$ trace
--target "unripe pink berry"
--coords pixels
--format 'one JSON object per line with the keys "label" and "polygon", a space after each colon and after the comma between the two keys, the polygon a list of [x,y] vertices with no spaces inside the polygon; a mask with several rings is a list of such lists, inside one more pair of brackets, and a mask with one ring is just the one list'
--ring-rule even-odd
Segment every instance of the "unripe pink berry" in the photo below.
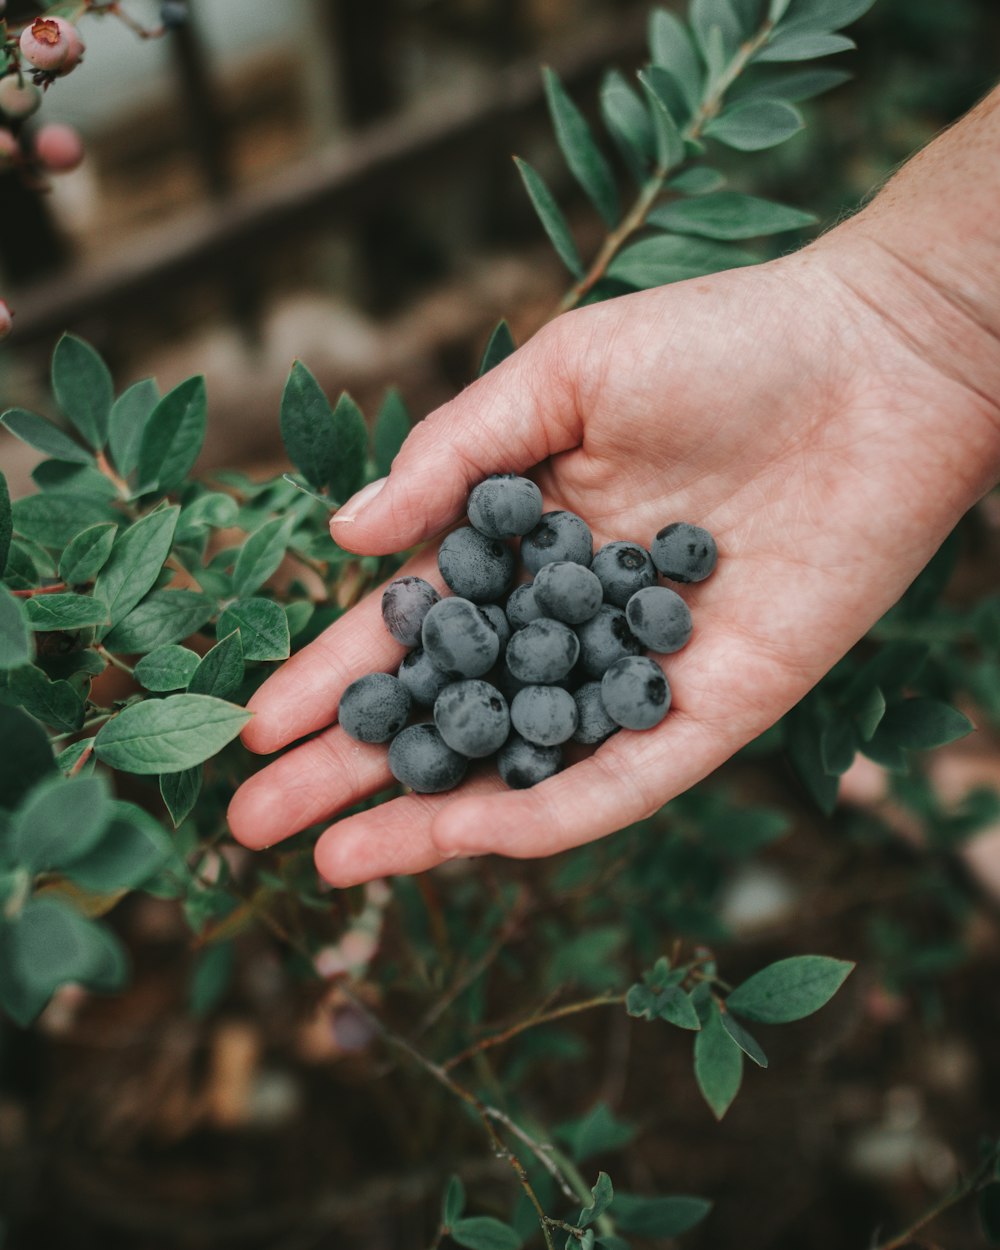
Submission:
{"label": "unripe pink berry", "polygon": [[42,95],[38,87],[25,79],[21,81],[16,73],[0,79],[0,109],[7,117],[18,120],[28,117],[38,109],[42,100]]}
{"label": "unripe pink berry", "polygon": [[9,169],[16,163],[20,153],[20,149],[17,139],[9,129],[0,126],[0,172]]}
{"label": "unripe pink berry", "polygon": [[39,161],[46,170],[53,173],[69,172],[80,164],[84,155],[84,147],[82,138],[74,128],[67,125],[56,123],[49,123],[39,129],[34,140],[35,153]]}
{"label": "unripe pink berry", "polygon": [[53,73],[68,72],[67,65],[71,68],[80,61],[83,51],[83,44],[73,25],[62,17],[38,17],[22,31],[19,42],[21,54],[34,68]]}
{"label": "unripe pink berry", "polygon": [[11,332],[13,328],[13,313],[6,302],[0,298],[0,340],[5,339]]}

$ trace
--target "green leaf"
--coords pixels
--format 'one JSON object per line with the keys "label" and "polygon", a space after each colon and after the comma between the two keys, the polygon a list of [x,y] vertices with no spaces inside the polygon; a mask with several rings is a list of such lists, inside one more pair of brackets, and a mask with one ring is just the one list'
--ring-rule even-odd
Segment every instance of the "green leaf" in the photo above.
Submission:
{"label": "green leaf", "polygon": [[233,575],[233,584],[236,594],[240,597],[250,596],[263,585],[276,571],[285,555],[295,521],[295,517],[279,516],[266,522],[248,538],[241,548],[237,558]]}
{"label": "green leaf", "polygon": [[787,11],[792,0],[769,0],[768,13],[768,21],[775,25],[780,21]]}
{"label": "green leaf", "polygon": [[506,320],[501,320],[493,330],[488,341],[480,362],[477,376],[482,377],[502,361],[515,352],[516,346],[508,324]]}
{"label": "green leaf", "polygon": [[615,226],[619,216],[618,193],[610,166],[594,140],[590,127],[563,87],[556,73],[549,67],[544,67],[543,78],[548,106],[558,144],[574,177],[609,227]]}
{"label": "green leaf", "polygon": [[114,543],[110,556],[95,580],[94,595],[108,604],[111,627],[115,626],[140,602],[155,583],[170,552],[180,508],[173,505],[144,516],[118,536]]}
{"label": "green leaf", "polygon": [[846,27],[868,12],[876,0],[794,0],[781,24],[782,31],[812,30],[827,31]]}
{"label": "green leaf", "polygon": [[838,778],[829,774],[824,765],[821,743],[824,726],[819,720],[812,704],[807,699],[795,707],[785,717],[787,752],[796,772],[809,793],[823,812],[828,815],[832,813],[836,805],[839,786]]}
{"label": "green leaf", "polygon": [[661,93],[662,85],[661,79],[656,76],[655,67],[651,71],[640,71],[638,76],[645,95],[647,105],[652,119],[657,166],[662,171],[672,168],[683,162],[685,155],[684,142],[677,123]]}
{"label": "green leaf", "polygon": [[377,471],[382,477],[389,473],[394,459],[411,430],[412,422],[406,406],[398,389],[391,386],[387,391],[377,414],[374,427],[373,440],[374,457]]}
{"label": "green leaf", "polygon": [[0,754],[0,809],[10,810],[16,807],[36,783],[56,769],[51,747],[45,732],[39,723],[21,710],[0,704],[0,741],[5,745]]}
{"label": "green leaf", "polygon": [[95,749],[98,758],[113,768],[144,775],[178,771],[193,767],[214,755],[236,737],[251,715],[243,709],[208,695],[176,694],[162,699],[151,699],[127,707],[103,725],[96,736]]}
{"label": "green leaf", "polygon": [[459,1176],[456,1174],[451,1176],[445,1191],[442,1202],[442,1223],[447,1227],[451,1227],[460,1219],[465,1208],[466,1197],[463,1184]]}
{"label": "green leaf", "polygon": [[645,181],[648,169],[655,157],[655,138],[651,119],[645,104],[620,71],[613,69],[606,74],[600,90],[599,107],[604,124],[635,180],[641,184]]}
{"label": "green leaf", "polygon": [[690,21],[698,44],[707,63],[711,64],[711,48],[713,28],[717,28],[721,34],[722,50],[723,55],[727,60],[734,55],[743,39],[743,33],[739,19],[728,0],[690,0]]}
{"label": "green leaf", "polygon": [[32,479],[42,492],[90,496],[109,505],[119,497],[117,489],[113,482],[94,465],[81,465],[53,459],[45,459],[36,465],[31,474]]}
{"label": "green leaf", "polygon": [[[94,739],[92,737],[78,740],[60,752],[56,759],[56,764],[59,771],[65,775],[73,771],[79,763],[81,756],[92,747]],[[92,775],[95,765],[95,761],[91,754],[79,768],[75,775],[81,776]]]}
{"label": "green leaf", "polygon": [[935,748],[959,739],[974,731],[975,725],[959,711],[943,701],[930,698],[912,698],[888,707],[873,738],[881,745],[888,745],[908,749],[926,750]]}
{"label": "green leaf", "polygon": [[[712,1000],[700,1031],[695,1035],[694,1052],[694,1067],[698,1087],[716,1118],[721,1120],[738,1093],[742,1079],[743,1058],[741,1050],[724,1027],[718,1005]],[[625,1229],[626,1224],[616,1221]]]}
{"label": "green leaf", "polygon": [[4,573],[7,563],[13,531],[13,523],[8,484],[5,476],[0,470],[0,577]]}
{"label": "green leaf", "polygon": [[31,662],[34,652],[34,644],[30,631],[30,623],[26,609],[22,600],[14,595],[6,586],[0,583],[0,671],[14,669]]}
{"label": "green leaf", "polygon": [[70,438],[53,423],[31,412],[21,409],[11,409],[0,415],[0,422],[16,437],[29,446],[56,460],[75,464],[90,465],[94,463],[93,455]]}
{"label": "green leaf", "polygon": [[814,98],[850,80],[852,76],[850,71],[820,67],[813,69],[796,69],[771,73],[756,79],[752,76],[745,80],[738,80],[727,97],[732,103],[739,99],[781,99],[796,103]]}
{"label": "green leaf", "polygon": [[332,420],[337,457],[329,485],[335,499],[343,503],[363,485],[368,443],[368,431],[364,417],[356,402],[344,391],[339,397],[332,414]]}
{"label": "green leaf", "polygon": [[630,1015],[650,1019],[658,1018],[681,1028],[696,1030],[701,1028],[697,1013],[688,995],[675,984],[656,989],[637,983],[631,987],[626,997],[626,1009]]}
{"label": "green leaf", "polygon": [[853,725],[845,718],[837,716],[821,731],[820,749],[824,770],[832,776],[841,776],[849,769],[854,760],[857,748],[857,741]]}
{"label": "green leaf", "polygon": [[653,209],[647,218],[647,224],[678,233],[722,240],[734,240],[761,237],[800,228],[816,223],[815,215],[756,197],[733,192],[720,192],[692,200],[684,200],[667,203]]}
{"label": "green leaf", "polygon": [[199,764],[191,768],[176,772],[161,774],[159,781],[161,794],[175,828],[179,827],[192,810],[200,794],[203,777],[203,766]]}
{"label": "green leaf", "polygon": [[116,800],[111,802],[112,814],[106,833],[88,854],[68,865],[64,874],[84,889],[98,893],[109,893],[126,889],[137,889],[146,884],[168,859],[173,849],[170,837],[156,820],[143,809],[132,803]]}
{"label": "green leaf", "polygon": [[231,940],[210,945],[199,954],[190,983],[189,1003],[192,1014],[199,1019],[206,1017],[218,1005],[230,984],[235,967],[235,946]]}
{"label": "green leaf", "polygon": [[60,557],[58,568],[59,574],[63,581],[70,585],[77,585],[93,581],[109,557],[117,531],[117,525],[112,522],[103,522],[86,529],[73,538]]}
{"label": "green leaf", "polygon": [[263,598],[252,598],[230,605],[218,618],[217,633],[223,637],[234,630],[240,631],[244,659],[251,661],[281,660],[288,657],[290,650],[290,638],[287,617],[279,604]]}
{"label": "green leaf", "polygon": [[565,1143],[574,1161],[580,1163],[595,1155],[619,1150],[628,1145],[635,1137],[638,1131],[637,1126],[618,1120],[605,1101],[599,1101],[585,1116],[559,1125],[553,1131],[554,1135]]}
{"label": "green leaf", "polygon": [[615,1198],[614,1219],[617,1226],[623,1231],[646,1237],[661,1238],[678,1236],[694,1227],[704,1219],[712,1209],[712,1203],[702,1198],[687,1196],[642,1197],[618,1191]]}
{"label": "green leaf", "polygon": [[324,490],[335,476],[338,454],[331,407],[324,392],[309,369],[301,361],[295,360],[283,391],[280,414],[281,437],[290,459],[312,486],[318,490]]}
{"label": "green leaf", "polygon": [[986,1239],[990,1245],[1000,1245],[1000,1182],[994,1181],[981,1188],[978,1197],[978,1209],[981,1228]]}
{"label": "green leaf", "polygon": [[862,699],[858,704],[855,713],[858,731],[864,742],[870,741],[882,720],[886,711],[886,699],[879,686],[874,686]]}
{"label": "green leaf", "polygon": [[89,445],[96,450],[103,447],[107,438],[110,413],[114,397],[113,384],[109,370],[99,355],[88,343],[70,334],[64,334],[55,348],[52,365],[52,385],[54,394],[63,412]]}
{"label": "green leaf", "polygon": [[648,36],[651,55],[653,63],[667,69],[681,86],[691,113],[699,106],[702,92],[703,74],[697,51],[687,27],[676,15],[666,9],[658,8],[650,13]]}
{"label": "green leaf", "polygon": [[60,491],[47,491],[16,500],[12,505],[13,527],[17,533],[44,546],[61,550],[82,530],[97,523],[113,519],[114,513],[106,502],[94,496]]}
{"label": "green leaf", "polygon": [[552,194],[539,174],[526,162],[515,156],[514,160],[532,204],[557,254],[574,278],[581,279],[584,273],[583,264],[567,223]]}
{"label": "green leaf", "polygon": [[32,873],[60,869],[87,854],[104,835],[112,816],[112,805],[105,780],[99,776],[67,778],[56,776],[42,781],[31,792],[13,815],[10,832],[10,848],[15,860]]}
{"label": "green leaf", "polygon": [[734,990],[726,1000],[727,1008],[753,1021],[772,1024],[796,1021],[816,1012],[831,999],[855,967],[853,962],[815,955],[784,958],[753,975]]}
{"label": "green leaf", "polygon": [[646,238],[623,249],[610,264],[607,271],[609,277],[641,289],[700,276],[756,262],[757,258],[737,249],[710,241],[696,240],[682,236],[661,234]]}
{"label": "green leaf", "polygon": [[702,165],[697,165],[681,171],[667,182],[667,188],[686,195],[699,196],[713,192],[725,184],[727,178],[721,171]]}
{"label": "green leaf", "polygon": [[201,660],[188,685],[188,692],[213,696],[228,700],[234,696],[242,683],[245,669],[241,634],[237,628],[222,638]]}
{"label": "green leaf", "polygon": [[763,150],[780,144],[802,129],[804,124],[801,114],[791,104],[778,100],[759,99],[741,101],[727,108],[718,116],[705,125],[704,134],[738,150],[745,151]]}
{"label": "green leaf", "polygon": [[74,982],[93,988],[120,990],[127,976],[127,963],[121,946],[106,928],[82,915],[68,903],[51,895],[28,899],[17,919],[8,926],[7,951],[14,977],[35,992],[48,997],[59,985]]}
{"label": "green leaf", "polygon": [[193,590],[153,590],[105,636],[104,643],[110,651],[122,653],[141,653],[181,641],[191,636],[207,622],[216,610],[215,601]]}
{"label": "green leaf", "polygon": [[799,32],[789,32],[776,35],[754,58],[758,62],[795,62],[813,59],[853,49],[857,46],[853,40],[845,36],[834,34]]}
{"label": "green leaf", "polygon": [[482,1216],[461,1219],[452,1226],[451,1237],[457,1244],[470,1250],[518,1250],[522,1244],[521,1238],[513,1228],[492,1217]]}
{"label": "green leaf", "polygon": [[182,507],[175,536],[178,541],[190,541],[202,535],[207,528],[226,528],[237,524],[240,507],[232,497],[221,492],[207,491]]}
{"label": "green leaf", "polygon": [[33,596],[26,601],[27,616],[32,629],[37,631],[76,630],[105,623],[108,618],[108,610],[103,601],[89,596],[70,593],[57,593]]}
{"label": "green leaf", "polygon": [[614,1194],[612,1183],[607,1173],[601,1171],[595,1184],[591,1190],[593,1200],[590,1205],[582,1209],[579,1219],[579,1226],[585,1228],[595,1223],[604,1213],[613,1202]]}
{"label": "green leaf", "polygon": [[25,665],[12,671],[9,680],[10,691],[29,714],[61,731],[73,731],[81,726],[85,714],[84,700],[78,690],[66,680],[51,681],[42,670],[32,665]]}
{"label": "green leaf", "polygon": [[207,396],[204,376],[197,376],[182,382],[160,400],[146,422],[141,439],[137,466],[138,492],[144,493],[155,490],[163,494],[174,490],[184,482],[198,457],[204,441],[207,419]]}
{"label": "green leaf", "polygon": [[760,1067],[765,1069],[769,1066],[766,1054],[750,1033],[730,1012],[726,1011],[721,1013],[722,1024],[726,1031],[747,1057]]}
{"label": "green leaf", "polygon": [[135,667],[134,676],[147,690],[158,692],[186,689],[202,658],[193,650],[174,644],[168,644],[152,651],[141,659]]}
{"label": "green leaf", "polygon": [[150,419],[161,398],[157,383],[152,379],[144,379],[130,386],[112,405],[109,422],[108,441],[111,458],[120,476],[128,478],[138,466],[143,436]]}
{"label": "green leaf", "polygon": [[921,673],[929,655],[929,648],[926,643],[905,641],[891,643],[884,646],[856,672],[843,696],[848,703],[868,694],[871,686],[876,685],[888,696],[895,694],[905,686],[912,685]]}

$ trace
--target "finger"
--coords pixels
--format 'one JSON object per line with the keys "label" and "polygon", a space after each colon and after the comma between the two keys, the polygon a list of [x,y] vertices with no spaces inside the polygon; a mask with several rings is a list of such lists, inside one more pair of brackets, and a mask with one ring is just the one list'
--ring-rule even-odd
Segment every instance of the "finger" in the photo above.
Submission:
{"label": "finger", "polygon": [[[382,876],[419,873],[434,867],[445,858],[431,839],[430,831],[434,817],[456,798],[453,792],[431,795],[409,794],[380,805],[377,809],[356,814],[335,824],[322,835],[315,847],[315,860],[318,871],[331,884],[343,888]],[[484,772],[463,783],[462,794],[495,795],[503,789],[503,781],[493,772]]]}
{"label": "finger", "polygon": [[395,458],[389,476],[348,501],[330,521],[334,539],[349,550],[380,555],[414,545],[439,531],[461,514],[470,488],[493,471],[525,471],[551,455],[578,445],[583,435],[575,398],[569,344],[576,336],[566,331],[564,318],[540,331],[529,343],[416,426]]}
{"label": "finger", "polygon": [[[269,754],[306,735],[323,728],[333,722],[343,690],[358,677],[374,671],[395,671],[407,650],[386,631],[381,614],[381,598],[385,583],[370,593],[309,644],[284,663],[252,696],[246,707],[254,714],[240,735],[246,748],[260,754]],[[438,571],[434,552],[423,552],[411,559],[395,576],[413,575],[425,578],[443,593],[448,593]]]}
{"label": "finger", "polygon": [[350,738],[338,725],[277,759],[243,783],[231,800],[228,811],[229,828],[237,841],[254,850],[268,847],[392,784],[385,745],[359,743]]}

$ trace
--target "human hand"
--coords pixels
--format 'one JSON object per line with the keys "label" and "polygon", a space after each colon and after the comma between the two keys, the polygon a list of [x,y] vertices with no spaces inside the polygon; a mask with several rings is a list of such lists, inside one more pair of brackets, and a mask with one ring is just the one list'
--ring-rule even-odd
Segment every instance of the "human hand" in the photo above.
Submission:
{"label": "human hand", "polygon": [[[406,795],[331,825],[316,845],[316,866],[336,886],[425,869],[458,854],[541,856],[581,844],[644,817],[713,770],[795,704],[901,594],[963,512],[995,481],[998,459],[996,413],[950,340],[967,330],[961,315],[866,239],[842,228],[811,248],[777,262],[639,293],[563,315],[497,368],[414,428],[381,491],[349,502],[330,524],[338,544],[359,553],[384,554],[419,544],[461,517],[470,487],[494,471],[531,470],[549,508],[577,511],[592,527],[596,546],[620,538],[645,544],[670,520],[689,520],[713,532],[721,555],[712,579],[681,590],[693,609],[694,633],[688,647],[664,660],[674,705],[659,727],[641,734],[622,730],[591,754],[529,791],[506,791],[496,774],[475,776],[449,795]],[[342,690],[364,672],[395,669],[404,651],[383,629],[377,590],[286,663],[255,693],[243,739],[251,750],[268,753],[321,730],[250,778],[233,797],[229,819],[235,838],[251,848],[271,845],[391,785],[384,746],[357,744],[333,722]],[[402,569],[442,586],[431,547]]]}

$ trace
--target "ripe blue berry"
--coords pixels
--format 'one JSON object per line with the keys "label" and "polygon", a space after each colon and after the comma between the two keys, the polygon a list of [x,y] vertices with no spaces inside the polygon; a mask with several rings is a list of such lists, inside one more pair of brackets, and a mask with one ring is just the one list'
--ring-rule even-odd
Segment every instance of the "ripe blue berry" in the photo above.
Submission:
{"label": "ripe blue berry", "polygon": [[663,576],[680,583],[698,582],[708,577],[715,568],[717,560],[717,548],[714,539],[706,530],[688,523],[673,523],[659,530],[651,546],[651,557],[656,567]]}
{"label": "ripe blue berry", "polygon": [[461,677],[479,677],[486,673],[497,660],[500,648],[498,635],[494,627],[477,605],[464,598],[443,598],[431,608],[424,619],[422,630],[423,647],[436,667],[444,671],[457,674]]}
{"label": "ripe blue berry", "polygon": [[580,517],[569,511],[560,510],[544,513],[539,522],[523,539],[520,548],[522,561],[533,575],[546,564],[556,561],[566,561],[590,567],[593,556],[593,539],[590,529]]}
{"label": "ripe blue berry", "polygon": [[512,636],[506,652],[506,663],[513,677],[530,684],[553,684],[566,677],[579,657],[580,645],[577,636],[569,627],[558,621],[542,618],[527,625]]}
{"label": "ripe blue berry", "polygon": [[511,627],[503,608],[496,604],[481,604],[480,609],[496,631],[499,639],[501,658],[504,653],[512,632]]}
{"label": "ripe blue berry", "polygon": [[516,734],[512,734],[497,756],[498,769],[503,780],[511,789],[525,789],[537,784],[558,772],[562,765],[562,752],[559,746],[544,747],[527,741]]}
{"label": "ripe blue berry", "polygon": [[671,695],[667,680],[658,665],[646,657],[636,656],[619,660],[606,671],[601,682],[601,698],[610,717],[619,725],[633,730],[650,729],[661,721],[669,710]]}
{"label": "ripe blue berry", "polygon": [[462,527],[447,535],[439,547],[438,565],[445,582],[454,593],[475,603],[493,602],[505,596],[513,582],[515,561],[512,549],[500,540],[488,538],[472,527]]}
{"label": "ripe blue berry", "polygon": [[604,603],[593,618],[577,627],[576,631],[580,646],[580,663],[586,674],[593,678],[600,678],[613,663],[625,657],[639,655],[643,648],[629,627],[625,613],[620,608]]}
{"label": "ripe blue berry", "polygon": [[554,561],[541,566],[533,582],[536,602],[543,608],[545,615],[572,625],[580,624],[590,619],[596,614],[602,603],[603,589],[601,582],[593,572],[582,565],[564,561]]}
{"label": "ripe blue berry", "polygon": [[510,720],[516,732],[529,742],[543,746],[555,746],[568,740],[577,728],[578,718],[577,706],[572,694],[559,687],[531,685],[523,689],[515,696],[510,709]]}
{"label": "ripe blue berry", "polygon": [[602,547],[594,555],[591,568],[602,584],[604,601],[623,609],[632,594],[639,590],[656,584],[656,571],[649,553],[637,544],[617,540]]}
{"label": "ripe blue berry", "polygon": [[449,790],[457,786],[465,774],[467,763],[465,757],[453,750],[445,743],[436,727],[430,724],[422,723],[403,729],[393,740],[389,747],[388,760],[389,769],[396,780],[419,793],[437,793]]}
{"label": "ripe blue berry", "polygon": [[435,665],[423,647],[417,647],[405,656],[397,671],[397,677],[409,694],[413,703],[426,707],[432,707],[439,694],[448,685],[458,679],[458,675],[452,672],[443,671]]}
{"label": "ripe blue berry", "polygon": [[393,580],[383,593],[381,604],[383,620],[389,633],[404,646],[411,647],[419,644],[423,621],[428,611],[441,598],[438,593],[426,580],[408,575]]}
{"label": "ripe blue berry", "polygon": [[535,596],[533,583],[527,583],[514,588],[507,600],[505,610],[512,629],[516,631],[533,621],[538,619],[545,615],[538,603]]}
{"label": "ripe blue berry", "polygon": [[385,673],[372,673],[361,677],[348,686],[341,697],[338,714],[339,723],[348,735],[358,741],[369,743],[384,743],[403,728],[410,709],[410,695],[395,676]]}
{"label": "ripe blue berry", "polygon": [[514,474],[498,474],[477,485],[470,494],[468,505],[468,517],[474,528],[490,539],[504,539],[525,534],[537,524],[542,514],[543,506],[541,493],[534,482]]}
{"label": "ripe blue berry", "polygon": [[508,706],[500,691],[487,682],[479,680],[464,680],[449,685],[442,691],[434,705],[434,721],[443,739],[452,749],[469,758],[483,758],[496,752],[507,739],[511,722]]}
{"label": "ripe blue berry", "polygon": [[689,640],[692,630],[691,614],[687,604],[677,593],[665,587],[653,586],[641,590],[631,597],[626,607],[626,617],[631,630],[644,646],[656,652],[667,654],[681,649]]}
{"label": "ripe blue berry", "polygon": [[591,681],[580,686],[574,694],[578,713],[578,726],[572,737],[575,742],[590,745],[595,745],[603,742],[619,729],[619,725],[609,716],[601,697],[601,682]]}

